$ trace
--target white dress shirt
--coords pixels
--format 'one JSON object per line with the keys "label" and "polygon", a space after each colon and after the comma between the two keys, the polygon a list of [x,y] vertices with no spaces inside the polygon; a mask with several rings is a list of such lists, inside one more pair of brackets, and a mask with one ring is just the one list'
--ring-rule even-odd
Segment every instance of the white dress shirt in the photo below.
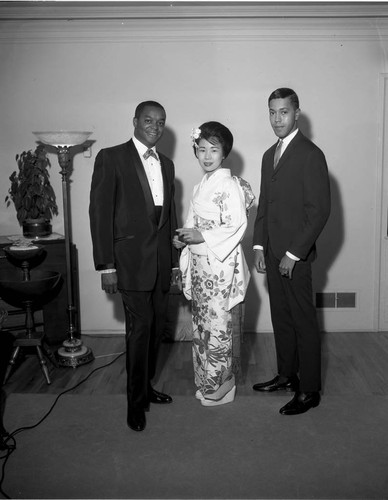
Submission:
{"label": "white dress shirt", "polygon": [[139,141],[133,136],[133,141],[136,148],[143,164],[150,187],[155,205],[158,206],[162,206],[164,201],[163,180],[160,161],[151,156],[144,160],[144,154],[148,149],[152,149],[155,153],[158,158],[159,157],[156,151],[155,146],[153,148],[149,148]]}

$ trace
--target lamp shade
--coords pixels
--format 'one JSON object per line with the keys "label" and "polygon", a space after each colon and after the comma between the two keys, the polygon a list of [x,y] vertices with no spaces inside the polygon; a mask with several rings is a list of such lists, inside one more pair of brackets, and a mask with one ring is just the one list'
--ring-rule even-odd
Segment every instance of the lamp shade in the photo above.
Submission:
{"label": "lamp shade", "polygon": [[92,133],[87,131],[47,131],[45,132],[33,132],[34,135],[42,142],[46,144],[58,147],[73,146],[83,144],[88,138]]}

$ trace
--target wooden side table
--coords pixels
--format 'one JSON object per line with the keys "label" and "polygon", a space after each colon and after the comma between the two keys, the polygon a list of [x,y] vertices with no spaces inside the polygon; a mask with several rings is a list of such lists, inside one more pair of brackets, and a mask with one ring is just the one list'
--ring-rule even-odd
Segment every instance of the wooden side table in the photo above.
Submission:
{"label": "wooden side table", "polygon": [[[41,310],[36,311],[36,325],[38,325],[40,316],[45,335],[45,341],[52,346],[57,346],[67,339],[68,335],[67,286],[67,281],[65,237],[54,232],[51,236],[33,241],[44,246],[45,250],[45,255],[43,260],[35,269],[54,271],[59,272],[62,276],[58,291],[53,299],[48,303],[43,305]],[[76,312],[74,320],[77,331],[80,331],[79,302],[78,257],[76,248],[73,243],[71,246],[72,254],[72,277],[74,301]],[[17,330],[24,327],[24,323],[25,315],[23,310],[19,311],[6,303],[0,297],[0,305],[8,311],[9,317],[4,327],[8,329]],[[11,245],[18,238],[22,238],[22,235],[18,236],[0,236],[0,272],[13,270],[15,268],[8,261],[3,250],[4,247]]]}

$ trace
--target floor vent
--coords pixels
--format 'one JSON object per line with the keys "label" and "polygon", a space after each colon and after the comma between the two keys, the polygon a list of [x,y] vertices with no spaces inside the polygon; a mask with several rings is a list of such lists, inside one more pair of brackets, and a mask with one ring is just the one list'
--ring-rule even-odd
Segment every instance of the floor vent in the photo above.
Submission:
{"label": "floor vent", "polygon": [[352,292],[330,292],[328,293],[316,293],[316,308],[356,308],[356,293]]}

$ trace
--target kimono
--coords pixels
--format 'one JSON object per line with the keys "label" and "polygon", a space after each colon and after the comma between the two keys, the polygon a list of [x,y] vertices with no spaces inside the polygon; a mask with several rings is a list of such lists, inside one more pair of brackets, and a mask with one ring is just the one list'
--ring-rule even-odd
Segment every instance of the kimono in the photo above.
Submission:
{"label": "kimono", "polygon": [[233,327],[232,310],[244,300],[250,276],[241,245],[247,226],[247,210],[253,202],[254,196],[248,183],[242,179],[232,176],[229,169],[221,168],[210,174],[205,174],[201,182],[194,187],[188,215],[184,227],[198,229],[204,238],[204,243],[187,245],[183,250],[180,259],[180,264],[183,280],[183,291],[186,298],[192,301],[193,351],[193,359],[195,384],[204,397],[208,399],[219,400],[235,386],[235,376],[232,369]]}

